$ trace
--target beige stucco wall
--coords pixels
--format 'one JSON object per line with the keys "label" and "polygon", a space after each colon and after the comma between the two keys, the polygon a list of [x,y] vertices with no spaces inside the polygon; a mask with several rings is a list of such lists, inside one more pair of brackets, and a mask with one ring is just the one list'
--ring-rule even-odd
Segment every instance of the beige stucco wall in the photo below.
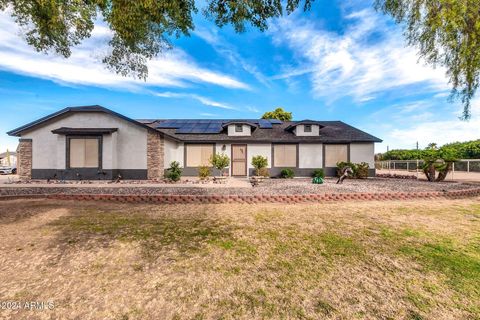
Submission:
{"label": "beige stucco wall", "polygon": [[260,155],[267,158],[268,162],[268,168],[271,168],[272,152],[272,145],[270,144],[248,144],[247,149],[247,164],[248,168],[253,168],[252,164],[251,163],[253,157],[256,156]]}
{"label": "beige stucco wall", "polygon": [[319,136],[319,126],[317,125],[312,125],[312,131],[310,132],[305,132],[304,129],[304,125],[299,125],[295,127],[294,132],[297,136]]}
{"label": "beige stucco wall", "polygon": [[351,143],[350,146],[350,161],[354,163],[359,163],[364,162],[368,163],[370,168],[374,168],[374,143]]}
{"label": "beige stucco wall", "polygon": [[117,132],[110,135],[103,135],[103,145],[102,160],[104,169],[147,169],[147,129],[141,127],[117,117],[105,113],[95,112],[71,113],[65,117],[44,125],[33,130],[23,134],[21,138],[28,139],[32,139],[33,143],[32,148],[33,158],[32,169],[66,169],[66,139],[65,135],[54,134],[50,131],[61,127],[84,128],[118,128]]}
{"label": "beige stucco wall", "polygon": [[250,136],[251,134],[251,126],[244,124],[242,125],[243,131],[241,132],[235,132],[235,124],[233,124],[228,126],[228,135],[231,136]]}
{"label": "beige stucco wall", "polygon": [[171,161],[175,161],[179,162],[181,167],[184,167],[184,144],[165,137],[164,144],[164,150],[165,154],[164,157],[164,167],[169,169]]}
{"label": "beige stucco wall", "polygon": [[299,144],[299,168],[323,168],[323,144]]}

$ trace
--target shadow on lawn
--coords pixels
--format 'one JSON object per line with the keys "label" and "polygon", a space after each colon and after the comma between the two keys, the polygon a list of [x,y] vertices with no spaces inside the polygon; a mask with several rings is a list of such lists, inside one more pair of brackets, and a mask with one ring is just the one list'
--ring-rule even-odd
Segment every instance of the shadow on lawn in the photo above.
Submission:
{"label": "shadow on lawn", "polygon": [[115,210],[107,211],[95,208],[75,208],[70,215],[62,217],[50,224],[61,231],[59,237],[60,246],[65,250],[81,247],[89,248],[93,246],[109,246],[111,242],[116,240],[130,242],[137,242],[141,244],[143,256],[148,259],[154,259],[159,256],[164,249],[173,249],[184,254],[198,250],[207,243],[231,236],[231,228],[214,221],[202,218],[206,215],[198,214],[187,216],[173,214],[169,216],[164,214],[154,217],[139,211],[124,212]]}

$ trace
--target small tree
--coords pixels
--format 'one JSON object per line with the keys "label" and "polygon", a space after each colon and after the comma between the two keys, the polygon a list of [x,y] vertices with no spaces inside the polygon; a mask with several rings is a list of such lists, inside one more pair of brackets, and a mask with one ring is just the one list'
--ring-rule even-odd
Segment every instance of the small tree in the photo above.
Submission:
{"label": "small tree", "polygon": [[205,180],[209,178],[211,174],[211,168],[208,166],[202,166],[198,167],[198,175],[200,179],[201,180]]}
{"label": "small tree", "polygon": [[268,160],[267,158],[260,155],[259,155],[252,157],[251,165],[255,168],[256,174],[258,176],[259,176],[262,170],[268,166]]}
{"label": "small tree", "polygon": [[292,119],[292,113],[290,112],[286,112],[283,108],[279,107],[280,108],[277,108],[273,111],[265,112],[262,117],[262,119],[276,119],[282,121],[291,121]]}
{"label": "small tree", "polygon": [[439,182],[445,180],[449,172],[452,170],[454,161],[457,161],[458,155],[456,151],[452,148],[448,147],[443,147],[438,150],[436,144],[431,143],[425,150],[423,154],[423,161],[424,163],[422,169],[428,181],[433,182]]}
{"label": "small tree", "polygon": [[223,154],[213,154],[211,158],[210,157],[210,162],[214,168],[218,169],[221,173],[223,176],[224,170],[224,169],[228,167],[230,164],[230,159],[226,154],[222,153]]}
{"label": "small tree", "polygon": [[178,161],[172,161],[169,168],[167,170],[167,178],[173,181],[179,181],[182,173],[182,170]]}

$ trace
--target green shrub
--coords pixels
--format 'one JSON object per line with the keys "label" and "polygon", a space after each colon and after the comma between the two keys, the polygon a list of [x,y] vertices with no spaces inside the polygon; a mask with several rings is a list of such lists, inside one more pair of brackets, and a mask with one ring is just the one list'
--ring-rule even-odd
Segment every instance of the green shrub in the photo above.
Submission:
{"label": "green shrub", "polygon": [[324,170],[322,169],[315,169],[313,172],[312,177],[315,178],[321,178],[323,179],[325,177]]}
{"label": "green shrub", "polygon": [[284,168],[286,169],[282,169],[280,174],[281,178],[288,179],[293,178],[295,175],[293,170],[289,168]]}
{"label": "green shrub", "polygon": [[201,180],[204,180],[208,178],[211,174],[211,168],[208,166],[201,166],[199,167],[198,168],[198,175]]}
{"label": "green shrub", "polygon": [[256,175],[259,176],[265,176],[260,173],[261,170],[266,168],[268,165],[268,160],[267,158],[260,155],[259,155],[252,157],[251,165],[256,169]]}
{"label": "green shrub", "polygon": [[171,180],[172,181],[179,181],[182,173],[179,162],[175,161],[174,161],[170,163],[170,167],[167,170],[167,178]]}
{"label": "green shrub", "polygon": [[356,164],[356,169],[354,170],[354,174],[355,178],[361,179],[365,179],[368,178],[369,168],[369,164],[364,162],[363,162],[359,164]]}
{"label": "green shrub", "polygon": [[348,162],[338,162],[337,164],[336,173],[337,177],[340,177],[343,173],[343,169],[346,167],[351,167],[354,173],[353,176],[355,175],[355,169],[356,165],[354,163]]}
{"label": "green shrub", "polygon": [[342,175],[343,170],[345,167],[349,167],[352,169],[353,173],[352,178],[361,179],[368,178],[369,164],[364,162],[358,164],[349,162],[338,162],[337,165],[336,173],[338,177]]}
{"label": "green shrub", "polygon": [[226,154],[222,153],[223,154],[215,154],[210,158],[210,162],[214,168],[219,169],[222,175],[223,173],[225,168],[227,168],[230,164],[230,159]]}

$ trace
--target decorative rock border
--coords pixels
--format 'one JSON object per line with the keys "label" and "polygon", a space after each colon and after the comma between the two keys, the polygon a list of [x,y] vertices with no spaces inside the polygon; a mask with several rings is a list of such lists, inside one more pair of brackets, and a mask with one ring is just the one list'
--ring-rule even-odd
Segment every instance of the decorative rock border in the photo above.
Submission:
{"label": "decorative rock border", "polygon": [[472,188],[474,189],[447,191],[443,192],[398,192],[376,193],[346,193],[316,194],[262,195],[176,195],[168,194],[146,195],[133,194],[129,195],[97,194],[50,194],[44,195],[40,194],[0,196],[0,200],[35,199],[74,200],[79,201],[107,201],[129,203],[149,203],[172,204],[201,203],[207,204],[226,203],[285,203],[289,204],[300,203],[307,203],[345,201],[374,201],[397,200],[432,199],[455,199],[480,196],[480,188]]}

